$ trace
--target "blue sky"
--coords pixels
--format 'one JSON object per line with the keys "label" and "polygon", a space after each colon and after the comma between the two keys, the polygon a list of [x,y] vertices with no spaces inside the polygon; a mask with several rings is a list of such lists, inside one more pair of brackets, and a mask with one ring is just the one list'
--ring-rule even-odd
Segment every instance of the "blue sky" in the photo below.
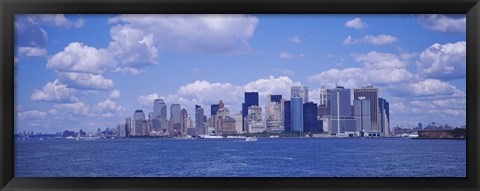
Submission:
{"label": "blue sky", "polygon": [[465,15],[459,15],[17,15],[15,25],[16,131],[57,132],[67,129],[93,131],[99,128],[114,127],[137,109],[142,109],[147,113],[152,112],[152,101],[159,97],[165,99],[169,110],[171,103],[180,103],[192,117],[195,104],[201,105],[209,114],[210,104],[216,104],[221,98],[232,114],[239,113],[244,91],[259,91],[262,106],[267,94],[282,94],[285,98],[290,99],[290,85],[308,85],[310,101],[319,102],[319,88],[323,85],[330,89],[336,84],[352,89],[372,84],[380,89],[380,96],[390,101],[391,127],[398,125],[405,127],[422,123],[434,122],[456,126],[464,125],[466,120],[465,81]]}

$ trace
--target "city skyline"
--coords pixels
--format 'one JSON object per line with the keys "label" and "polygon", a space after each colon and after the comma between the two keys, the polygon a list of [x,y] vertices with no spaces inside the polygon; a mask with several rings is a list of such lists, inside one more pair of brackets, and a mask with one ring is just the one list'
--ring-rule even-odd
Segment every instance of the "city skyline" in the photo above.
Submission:
{"label": "city skyline", "polygon": [[[268,15],[193,16],[79,15],[21,15],[16,17],[15,28],[16,36],[30,36],[15,41],[16,59],[16,131],[57,132],[69,127],[73,129],[95,130],[99,127],[113,127],[138,109],[150,112],[154,99],[165,99],[168,116],[171,104],[178,103],[194,118],[194,105],[202,106],[205,115],[210,114],[210,106],[222,100],[232,115],[242,110],[243,92],[260,92],[260,106],[265,107],[266,94],[278,94],[290,99],[290,86],[309,86],[308,100],[319,104],[321,85],[331,89],[335,84],[351,89],[372,85],[381,89],[378,96],[388,100],[392,117],[390,127],[415,125],[420,122],[427,124],[433,121],[458,126],[465,125],[465,15],[339,15],[315,16],[295,15],[291,17]],[[446,30],[433,27],[433,22],[447,19],[456,24]],[[171,21],[184,21],[184,25],[173,26],[167,25]],[[198,28],[205,31],[191,32]]]}

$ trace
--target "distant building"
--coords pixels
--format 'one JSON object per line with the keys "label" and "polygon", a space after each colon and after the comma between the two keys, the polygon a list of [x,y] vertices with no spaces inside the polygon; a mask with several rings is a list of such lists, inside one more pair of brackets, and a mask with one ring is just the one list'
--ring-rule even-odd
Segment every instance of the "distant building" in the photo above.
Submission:
{"label": "distant building", "polygon": [[380,131],[379,114],[378,93],[378,88],[376,88],[372,86],[367,86],[362,88],[356,89],[354,89],[354,100],[356,100],[360,97],[365,97],[366,100],[370,100],[370,104],[371,114],[370,113],[371,118],[371,122],[372,130],[375,131]]}
{"label": "distant building", "polygon": [[389,102],[382,98],[378,98],[379,114],[379,119],[380,131],[385,135],[389,135],[390,133],[390,123],[389,106]]}
{"label": "distant building", "polygon": [[419,130],[422,130],[423,128],[423,124],[420,122],[419,122],[417,127],[418,127]]}
{"label": "distant building", "polygon": [[169,127],[169,132],[170,134],[173,130],[173,128],[177,123],[180,128],[181,118],[181,108],[180,104],[172,104],[170,108],[170,112]]}
{"label": "distant building", "polygon": [[195,108],[195,125],[196,133],[199,134],[205,134],[206,132],[205,126],[204,123],[204,109],[200,107],[202,106],[196,105]]}
{"label": "distant building", "polygon": [[125,137],[127,137],[131,136],[132,126],[132,118],[130,117],[126,117],[125,120],[124,129],[125,127]]}
{"label": "distant building", "polygon": [[163,99],[155,99],[153,105],[154,117],[159,119],[162,120],[167,120],[167,106],[164,101]]}
{"label": "distant building", "polygon": [[233,116],[235,120],[235,129],[236,133],[241,133],[242,131],[242,113],[240,113],[242,112],[238,113]]}
{"label": "distant building", "polygon": [[350,89],[346,89],[340,85],[335,88],[327,90],[327,93],[330,98],[331,102],[331,121],[328,131],[331,134],[335,134],[349,131],[355,131],[355,120],[351,113],[351,105],[350,96],[351,94]]}
{"label": "distant building", "polygon": [[291,125],[292,131],[297,132],[303,132],[303,101],[302,97],[292,97],[291,100]]}
{"label": "distant building", "polygon": [[245,127],[245,117],[247,116],[248,112],[250,106],[255,106],[253,105],[259,106],[259,101],[258,92],[245,92],[244,95],[244,103],[242,103],[242,129],[243,131],[247,131],[247,129]]}
{"label": "distant building", "polygon": [[312,102],[308,102],[303,104],[303,132],[310,132],[314,133],[323,132],[323,129],[320,129],[317,118],[317,104],[316,104]]}
{"label": "distant building", "polygon": [[268,94],[266,99],[265,118],[266,128],[267,132],[280,132],[284,130],[283,128],[282,119],[282,111],[281,104],[282,96],[280,95],[272,95]]}
{"label": "distant building", "polygon": [[284,125],[284,131],[287,132],[292,132],[291,115],[291,101],[285,101],[283,102],[284,108],[284,121],[283,119]]}
{"label": "distant building", "polygon": [[324,105],[322,106],[326,106],[329,105],[328,100],[329,100],[327,96],[327,88],[326,90],[325,86],[322,86],[320,90],[320,101],[318,105],[320,106]]}
{"label": "distant building", "polygon": [[296,97],[301,97],[303,102],[302,104],[305,103],[309,102],[308,91],[308,87],[306,86],[292,86],[291,89],[291,98]]}
{"label": "distant building", "polygon": [[221,121],[221,126],[220,133],[223,134],[236,134],[235,123],[236,123],[235,119],[229,116],[223,116],[220,121]]}
{"label": "distant building", "polygon": [[188,121],[187,122],[188,117],[188,113],[186,109],[182,109],[180,113],[180,125],[181,131],[183,134],[187,134],[187,130],[188,126],[187,127]]}
{"label": "distant building", "polygon": [[372,131],[371,124],[371,119],[370,104],[370,100],[366,100],[365,97],[359,97],[359,99],[354,100],[354,115],[356,122],[356,131],[361,133],[362,137],[366,131]]}
{"label": "distant building", "polygon": [[137,136],[142,136],[146,135],[146,130],[147,126],[146,124],[145,115],[143,111],[144,110],[137,110],[134,112],[134,116],[133,118],[134,122],[135,134]]}
{"label": "distant building", "polygon": [[262,111],[261,107],[255,105],[248,107],[248,113],[245,119],[246,124],[243,126],[247,127],[247,132],[250,133],[260,133],[264,131],[265,131],[265,125],[263,122],[262,115]]}

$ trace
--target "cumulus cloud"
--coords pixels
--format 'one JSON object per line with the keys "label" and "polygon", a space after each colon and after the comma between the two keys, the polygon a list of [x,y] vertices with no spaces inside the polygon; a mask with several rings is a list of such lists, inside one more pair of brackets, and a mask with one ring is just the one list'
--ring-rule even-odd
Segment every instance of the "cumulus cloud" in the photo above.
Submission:
{"label": "cumulus cloud", "polygon": [[74,22],[66,18],[65,15],[61,14],[39,14],[37,15],[29,15],[30,19],[34,22],[38,22],[42,24],[45,24],[52,27],[65,28],[70,28],[72,27],[79,28],[83,26],[84,22],[81,18]]}
{"label": "cumulus cloud", "polygon": [[137,101],[143,106],[151,106],[153,105],[153,101],[158,98],[159,98],[159,95],[156,93],[152,93],[154,94],[144,95],[146,96],[142,95],[138,96]]}
{"label": "cumulus cloud", "polygon": [[[77,115],[86,116],[91,114],[90,111],[89,106],[86,104],[82,102],[78,102],[76,103],[71,103],[55,104],[53,108],[55,109],[51,113],[63,114],[72,115]],[[58,112],[53,112],[56,111]]]}
{"label": "cumulus cloud", "polygon": [[115,99],[119,98],[121,94],[119,90],[118,89],[114,89],[116,90],[111,91],[109,95],[108,94],[108,99]]}
{"label": "cumulus cloud", "polygon": [[364,64],[365,68],[378,69],[391,69],[396,68],[400,69],[406,67],[407,63],[400,60],[395,54],[378,52],[374,51],[372,51],[366,54],[352,54],[352,56],[357,62],[362,63]]}
{"label": "cumulus cloud", "polygon": [[102,113],[108,113],[117,112],[123,109],[122,108],[122,107],[118,105],[117,104],[116,102],[111,100],[107,98],[105,101],[99,102],[94,106],[94,111]]}
{"label": "cumulus cloud", "polygon": [[288,59],[295,58],[304,57],[304,54],[296,54],[288,52],[282,51],[284,52],[280,52],[279,55],[279,57],[283,59]]}
{"label": "cumulus cloud", "polygon": [[34,57],[39,56],[43,56],[47,54],[47,50],[43,48],[33,47],[18,47],[17,51],[19,55],[19,56]]}
{"label": "cumulus cloud", "polygon": [[367,35],[364,37],[360,39],[351,39],[353,38],[349,35],[343,42],[344,45],[363,44],[382,45],[390,44],[396,41],[397,39],[397,37],[389,35],[385,35],[384,34],[376,36]]}
{"label": "cumulus cloud", "polygon": [[54,69],[58,71],[67,72],[74,72],[87,73],[100,74],[115,68],[117,62],[114,58],[110,52],[104,49],[99,49],[92,47],[90,47],[78,42],[73,42],[68,45],[64,50],[56,54],[49,59],[47,63],[47,68]]}
{"label": "cumulus cloud", "polygon": [[420,54],[417,63],[417,69],[419,73],[429,78],[444,79],[454,79],[465,78],[466,74],[466,41],[460,41],[455,43],[439,44],[438,43],[434,44]]}
{"label": "cumulus cloud", "polygon": [[106,79],[100,74],[81,73],[69,72],[57,72],[61,79],[68,83],[71,87],[73,87],[81,89],[96,89],[100,90],[109,89],[113,87],[114,85],[112,80],[110,79]]}
{"label": "cumulus cloud", "polygon": [[[120,15],[110,19],[109,23],[114,24],[118,24],[114,27],[121,28],[127,27],[133,31],[143,31],[143,34],[138,34],[137,41],[140,40],[140,36],[147,37],[150,35],[152,36],[151,42],[153,47],[158,47],[173,50],[185,52],[216,53],[233,53],[249,51],[250,47],[248,39],[252,37],[257,25],[259,21],[257,17],[249,15],[178,15],[170,14],[168,15]],[[123,41],[126,39],[120,39]]]}
{"label": "cumulus cloud", "polygon": [[134,76],[139,74],[143,72],[144,72],[144,70],[136,69],[137,68],[125,67],[118,67],[114,69],[113,72],[122,73],[122,74],[126,74]]}
{"label": "cumulus cloud", "polygon": [[118,25],[111,28],[110,33],[112,40],[108,48],[113,54],[117,56],[121,63],[132,66],[152,65],[158,64],[157,60],[158,58],[158,51],[154,42],[154,34],[145,34],[145,32],[140,29],[135,28],[130,25]]}
{"label": "cumulus cloud", "polygon": [[417,19],[418,23],[425,28],[429,29],[429,30],[448,33],[460,33],[465,34],[466,30],[466,19],[465,15],[449,15],[435,14],[431,14],[429,15],[419,15]]}
{"label": "cumulus cloud", "polygon": [[75,97],[75,90],[70,88],[63,84],[57,79],[56,80],[52,82],[48,82],[42,89],[43,90],[38,90],[38,89],[34,91],[30,98],[33,100],[38,101],[61,102],[77,102],[78,100],[79,99]]}
{"label": "cumulus cloud", "polygon": [[291,42],[295,44],[300,44],[301,42],[301,40],[299,36],[296,35],[294,36],[289,39],[290,41]]}
{"label": "cumulus cloud", "polygon": [[362,21],[359,17],[355,18],[346,22],[345,25],[346,27],[350,28],[359,29],[363,29],[367,28],[367,24],[363,22]]}
{"label": "cumulus cloud", "polygon": [[465,94],[449,83],[443,82],[437,79],[427,79],[417,83],[409,84],[404,90],[409,92],[409,94],[412,94],[416,96],[420,96],[441,95],[461,96],[465,95]]}
{"label": "cumulus cloud", "polygon": [[31,111],[18,112],[17,115],[17,119],[22,120],[27,120],[31,119],[36,120],[46,119],[47,113],[45,112],[40,111],[36,110],[29,110]]}

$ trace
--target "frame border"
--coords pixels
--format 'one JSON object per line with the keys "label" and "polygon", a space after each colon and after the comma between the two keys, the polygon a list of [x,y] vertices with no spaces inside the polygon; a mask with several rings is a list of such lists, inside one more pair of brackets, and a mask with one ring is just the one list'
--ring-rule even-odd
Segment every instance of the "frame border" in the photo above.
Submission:
{"label": "frame border", "polygon": [[[480,156],[479,143],[480,134],[478,128],[480,101],[480,90],[479,86],[480,78],[479,58],[480,48],[480,5],[479,0],[365,0],[361,2],[353,0],[203,0],[95,0],[1,0],[0,5],[1,45],[0,58],[2,63],[0,71],[0,120],[1,124],[0,133],[0,190],[150,190],[285,190],[418,190],[479,190],[479,175],[480,169],[478,164]],[[13,138],[14,116],[14,49],[14,30],[13,23],[15,14],[34,14],[37,13],[93,14],[130,13],[140,14],[153,13],[212,13],[287,14],[297,13],[302,14],[401,14],[419,13],[424,14],[444,13],[457,14],[466,14],[467,22],[467,75],[466,80],[467,92],[467,178],[285,178],[142,178],[15,178],[13,171],[13,153],[14,142]]]}

